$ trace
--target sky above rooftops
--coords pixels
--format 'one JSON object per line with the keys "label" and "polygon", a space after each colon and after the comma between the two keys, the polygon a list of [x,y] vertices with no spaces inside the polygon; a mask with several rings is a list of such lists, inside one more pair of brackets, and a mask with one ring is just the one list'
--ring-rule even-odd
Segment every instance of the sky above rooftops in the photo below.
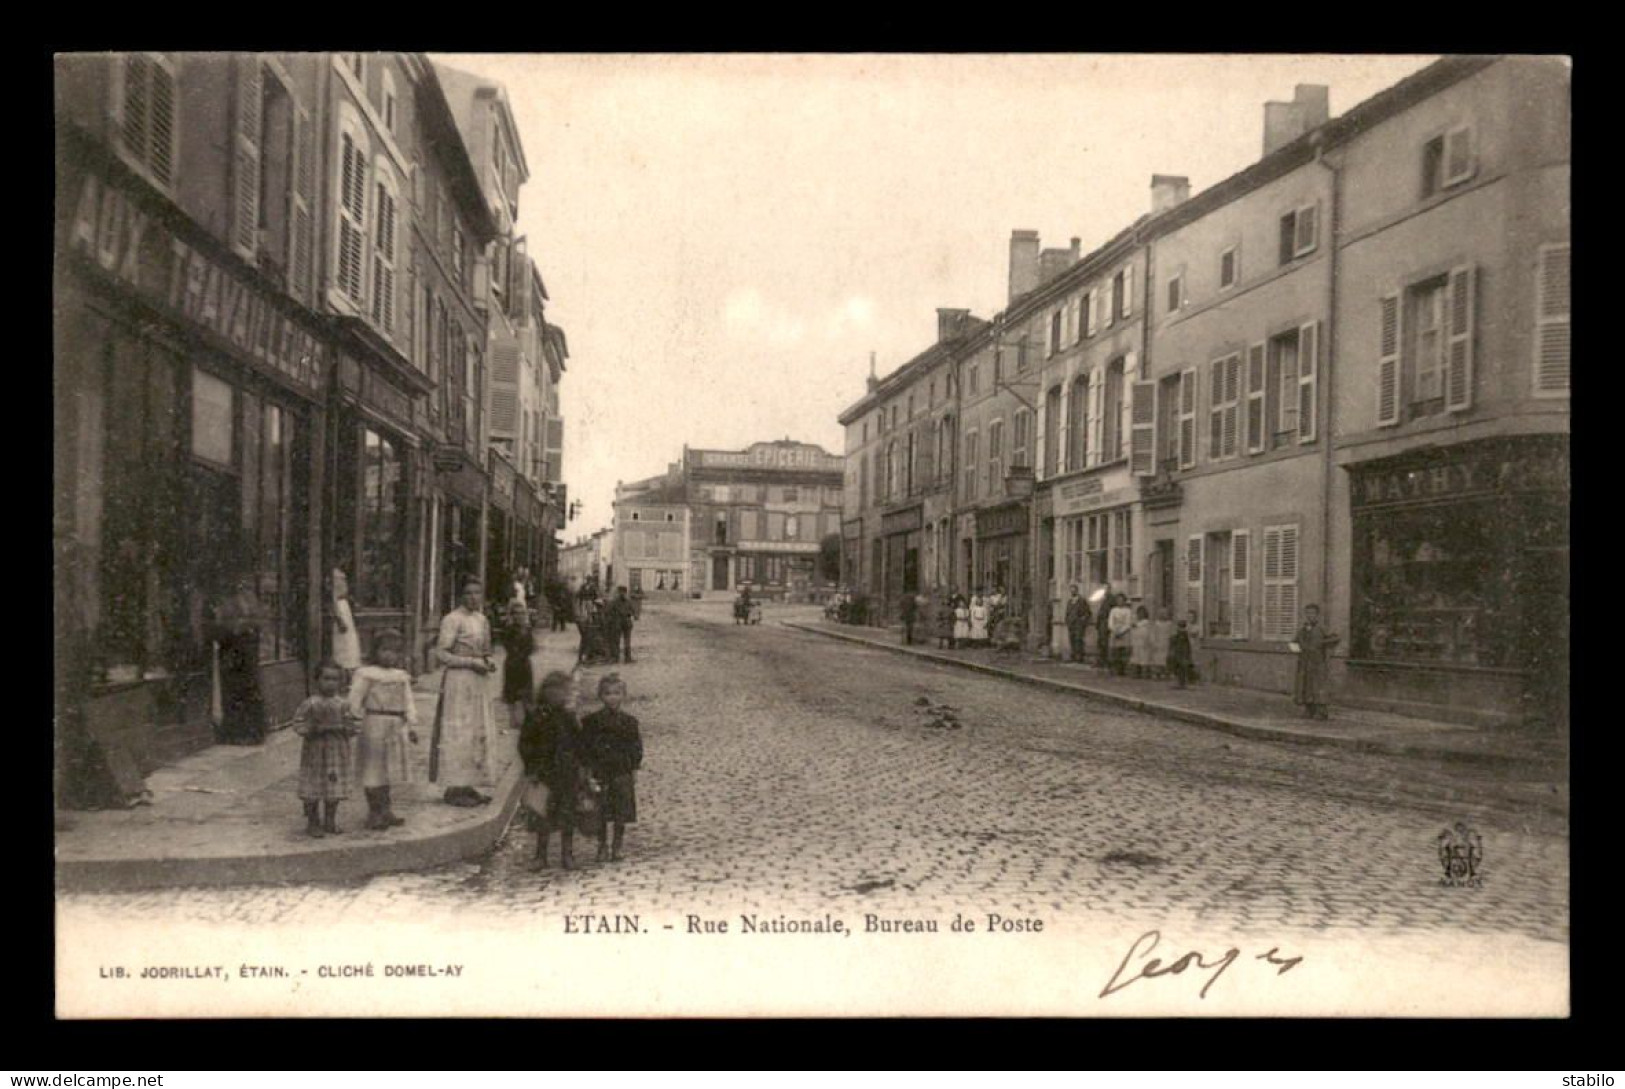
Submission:
{"label": "sky above rooftops", "polygon": [[884,376],[927,347],[936,335],[936,307],[966,308],[986,319],[1005,305],[1010,230],[1037,229],[1044,247],[1065,247],[1075,235],[1087,253],[1149,210],[1151,174],[1184,174],[1198,193],[1261,157],[1263,102],[1291,99],[1295,83],[1327,83],[1334,117],[1432,61],[1424,56],[870,55],[481,55],[435,55],[435,59],[505,84],[532,175],[522,192],[519,226],[550,290],[549,319],[566,328],[572,355],[564,378],[565,478],[584,513],[562,534],[567,541],[609,523],[615,482],[657,475],[689,446],[731,450],[785,436],[843,452],[838,413],[862,397],[872,350]]}

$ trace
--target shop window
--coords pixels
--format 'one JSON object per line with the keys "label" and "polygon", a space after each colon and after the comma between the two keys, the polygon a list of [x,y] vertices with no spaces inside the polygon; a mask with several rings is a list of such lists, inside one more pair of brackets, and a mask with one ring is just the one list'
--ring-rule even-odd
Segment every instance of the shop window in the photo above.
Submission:
{"label": "shop window", "polygon": [[194,367],[193,374],[191,408],[191,450],[193,455],[220,467],[231,468],[234,464],[233,454],[236,417],[234,391],[228,383]]}
{"label": "shop window", "polygon": [[359,571],[357,602],[365,608],[399,608],[404,606],[404,534],[406,491],[401,456],[394,443],[369,428],[363,428],[360,452]]}
{"label": "shop window", "polygon": [[[194,586],[193,571],[186,567],[179,532],[189,515],[178,488],[179,412],[176,362],[166,351],[138,340],[120,337],[101,347],[104,368],[98,376],[102,419],[85,421],[98,432],[90,446],[100,445],[100,465],[84,467],[83,476],[101,481],[100,526],[84,528],[86,546],[98,546],[95,609],[91,624],[97,680],[126,681],[165,675],[198,660],[202,631],[195,642],[186,640],[182,605],[189,586],[212,594],[217,586]],[[207,505],[199,495],[196,508]],[[192,510],[195,519],[205,512]]]}
{"label": "shop window", "polygon": [[1083,591],[1088,591],[1085,543],[1086,518],[1081,517],[1065,519],[1062,525],[1062,569],[1064,582],[1069,585],[1078,584]]}
{"label": "shop window", "polygon": [[1133,562],[1133,544],[1131,511],[1123,509],[1111,512],[1111,557],[1110,576],[1113,582],[1123,586],[1131,580],[1134,573]]}
{"label": "shop window", "polygon": [[253,456],[245,458],[245,474],[250,464],[255,469],[247,484],[250,490],[249,509],[256,511],[250,533],[257,543],[256,581],[260,604],[268,622],[261,628],[261,661],[298,657],[302,644],[301,615],[304,601],[300,592],[303,550],[297,530],[308,510],[301,459],[295,452],[303,449],[294,416],[279,405],[264,403],[244,408],[258,416],[258,427],[244,435],[257,446]]}
{"label": "shop window", "polygon": [[1513,649],[1519,629],[1519,602],[1507,573],[1512,569],[1503,514],[1495,502],[1465,502],[1365,514],[1356,530],[1356,596],[1352,653],[1372,659],[1497,667],[1518,666]]}

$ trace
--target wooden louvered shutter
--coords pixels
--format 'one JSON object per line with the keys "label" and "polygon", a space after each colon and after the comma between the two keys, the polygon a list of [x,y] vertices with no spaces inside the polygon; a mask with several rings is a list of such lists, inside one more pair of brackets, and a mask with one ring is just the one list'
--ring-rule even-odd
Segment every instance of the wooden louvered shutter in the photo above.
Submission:
{"label": "wooden louvered shutter", "polygon": [[1224,379],[1223,445],[1223,456],[1229,458],[1237,453],[1238,445],[1241,355],[1237,354],[1224,361],[1221,367]]}
{"label": "wooden louvered shutter", "polygon": [[1063,378],[1061,385],[1055,388],[1059,390],[1059,399],[1049,403],[1058,419],[1051,424],[1057,431],[1055,464],[1057,473],[1070,472],[1082,467],[1073,464],[1070,456],[1071,426],[1070,412],[1071,400],[1074,392],[1070,383]]}
{"label": "wooden louvered shutter", "polygon": [[1265,344],[1259,343],[1249,347],[1247,358],[1246,389],[1246,425],[1247,449],[1250,454],[1263,453],[1267,446],[1265,421],[1266,391]]}
{"label": "wooden louvered shutter", "polygon": [[1133,475],[1150,476],[1156,473],[1155,440],[1155,407],[1157,387],[1154,381],[1136,381],[1131,385],[1130,470]]}
{"label": "wooden louvered shutter", "polygon": [[1071,301],[1070,305],[1072,315],[1073,343],[1080,343],[1084,336],[1085,310],[1083,296],[1075,296]]}
{"label": "wooden louvered shutter", "polygon": [[1202,554],[1203,538],[1199,535],[1192,535],[1187,538],[1187,548],[1185,560],[1186,578],[1185,609],[1190,622],[1190,633],[1193,639],[1197,638],[1202,631],[1202,587],[1203,559]]}
{"label": "wooden louvered shutter", "polygon": [[1313,251],[1317,243],[1318,227],[1318,202],[1304,206],[1298,210],[1295,225],[1294,255],[1303,255]]}
{"label": "wooden louvered shutter", "polygon": [[174,180],[179,131],[176,114],[178,102],[176,73],[169,58],[161,56],[153,60],[150,71],[149,153],[148,162],[152,178],[160,187],[169,188]]}
{"label": "wooden louvered shutter", "polygon": [[1298,403],[1298,443],[1313,442],[1317,435],[1318,358],[1319,354],[1318,323],[1311,322],[1301,327],[1299,333],[1299,368],[1297,393]]}
{"label": "wooden louvered shutter", "polygon": [[1058,426],[1058,422],[1050,418],[1054,413],[1053,404],[1047,395],[1039,399],[1036,427],[1037,445],[1038,452],[1034,469],[1035,480],[1044,480],[1056,473],[1058,462],[1050,457],[1046,441],[1048,433]]}
{"label": "wooden louvered shutter", "polygon": [[338,252],[338,279],[341,290],[358,305],[363,299],[362,266],[364,248],[365,166],[363,155],[350,133],[341,134],[341,157]]}
{"label": "wooden louvered shutter", "polygon": [[262,75],[259,57],[254,54],[236,54],[233,58],[235,96],[232,181],[233,192],[231,237],[233,250],[250,261],[255,259],[258,249],[261,143]]}
{"label": "wooden louvered shutter", "polygon": [[141,162],[146,162],[151,142],[150,110],[152,70],[157,66],[148,54],[133,52],[125,57],[119,71],[120,84],[116,101],[118,113],[118,135],[126,153]]}
{"label": "wooden louvered shutter", "polygon": [[1112,459],[1114,453],[1107,449],[1105,441],[1107,437],[1103,426],[1106,379],[1106,371],[1098,369],[1092,374],[1088,389],[1089,401],[1089,423],[1087,431],[1094,452],[1090,460],[1091,464],[1099,465]]}
{"label": "wooden louvered shutter", "polygon": [[1225,365],[1224,359],[1210,361],[1209,433],[1209,459],[1217,461],[1223,456]]}
{"label": "wooden louvered shutter", "polygon": [[1197,442],[1196,411],[1198,372],[1194,367],[1183,371],[1180,376],[1178,417],[1180,461],[1181,468],[1192,468],[1196,463]]}
{"label": "wooden louvered shutter", "polygon": [[1294,525],[1265,527],[1263,566],[1264,588],[1264,638],[1274,640],[1290,640],[1295,632],[1298,610],[1298,527]]}
{"label": "wooden louvered shutter", "polygon": [[1447,304],[1449,308],[1447,327],[1448,335],[1445,368],[1445,411],[1459,411],[1471,408],[1473,396],[1473,346],[1475,287],[1475,269],[1469,265],[1451,270],[1448,281]]}
{"label": "wooden louvered shutter", "polygon": [[373,251],[373,293],[372,310],[374,321],[385,331],[393,331],[395,307],[395,200],[380,176],[376,184],[375,220],[376,228]]}
{"label": "wooden louvered shutter", "polygon": [[291,268],[290,285],[294,297],[307,304],[312,302],[314,287],[312,280],[313,223],[311,210],[314,204],[315,171],[314,134],[309,111],[301,107],[294,110],[292,189],[289,222],[290,237],[288,247]]}
{"label": "wooden louvered shutter", "polygon": [[935,480],[935,437],[936,425],[928,420],[921,423],[916,429],[916,440],[917,458],[915,478],[915,489],[921,491],[929,489]]}
{"label": "wooden louvered shutter", "polygon": [[1250,549],[1250,532],[1246,530],[1234,530],[1231,536],[1231,582],[1229,590],[1230,612],[1230,637],[1240,639],[1250,639],[1250,583],[1249,579]]}
{"label": "wooden louvered shutter", "polygon": [[1379,302],[1379,349],[1377,365],[1376,422],[1378,426],[1391,426],[1399,423],[1400,413],[1399,382],[1400,376],[1401,300],[1398,293],[1382,296]]}
{"label": "wooden louvered shutter", "polygon": [[1123,271],[1124,283],[1123,302],[1121,316],[1126,319],[1132,315],[1133,309],[1134,285],[1134,265],[1126,265]]}
{"label": "wooden louvered shutter", "polygon": [[1537,292],[1534,388],[1536,395],[1567,395],[1571,388],[1570,347],[1571,272],[1570,244],[1566,243],[1541,247],[1537,274]]}

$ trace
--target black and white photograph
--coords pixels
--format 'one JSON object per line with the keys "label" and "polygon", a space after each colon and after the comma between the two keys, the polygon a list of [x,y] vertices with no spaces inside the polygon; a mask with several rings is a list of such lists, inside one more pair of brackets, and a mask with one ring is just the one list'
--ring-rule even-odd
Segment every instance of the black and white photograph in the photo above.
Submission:
{"label": "black and white photograph", "polygon": [[1566,1017],[1570,1001],[1570,58],[1545,54],[128,52],[55,55],[52,311],[55,1012],[60,1019],[327,1017]]}

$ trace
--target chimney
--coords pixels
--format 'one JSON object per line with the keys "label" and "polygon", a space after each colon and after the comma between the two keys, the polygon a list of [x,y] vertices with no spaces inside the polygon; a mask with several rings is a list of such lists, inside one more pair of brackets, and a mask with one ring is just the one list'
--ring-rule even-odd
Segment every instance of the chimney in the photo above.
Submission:
{"label": "chimney", "polygon": [[1188,177],[1182,176],[1154,174],[1151,180],[1152,202],[1152,214],[1158,214],[1174,207],[1188,199],[1190,187]]}
{"label": "chimney", "polygon": [[1300,84],[1295,87],[1293,102],[1265,102],[1264,153],[1265,157],[1329,120],[1329,88],[1324,85]]}
{"label": "chimney", "polygon": [[1070,249],[1050,248],[1041,251],[1039,265],[1039,284],[1047,283],[1070,267],[1076,258]]}
{"label": "chimney", "polygon": [[1081,258],[1081,239],[1077,237],[1070,238],[1070,248],[1071,263],[1076,264]]}
{"label": "chimney", "polygon": [[870,372],[866,382],[867,391],[873,393],[878,387],[879,383],[876,368],[876,353],[871,350],[870,357]]}
{"label": "chimney", "polygon": [[1038,231],[1017,229],[1012,232],[1010,243],[1009,288],[1009,299],[1011,300],[1036,288],[1039,282],[1040,243]]}
{"label": "chimney", "polygon": [[938,343],[943,343],[959,335],[969,315],[969,309],[937,308],[938,322]]}

